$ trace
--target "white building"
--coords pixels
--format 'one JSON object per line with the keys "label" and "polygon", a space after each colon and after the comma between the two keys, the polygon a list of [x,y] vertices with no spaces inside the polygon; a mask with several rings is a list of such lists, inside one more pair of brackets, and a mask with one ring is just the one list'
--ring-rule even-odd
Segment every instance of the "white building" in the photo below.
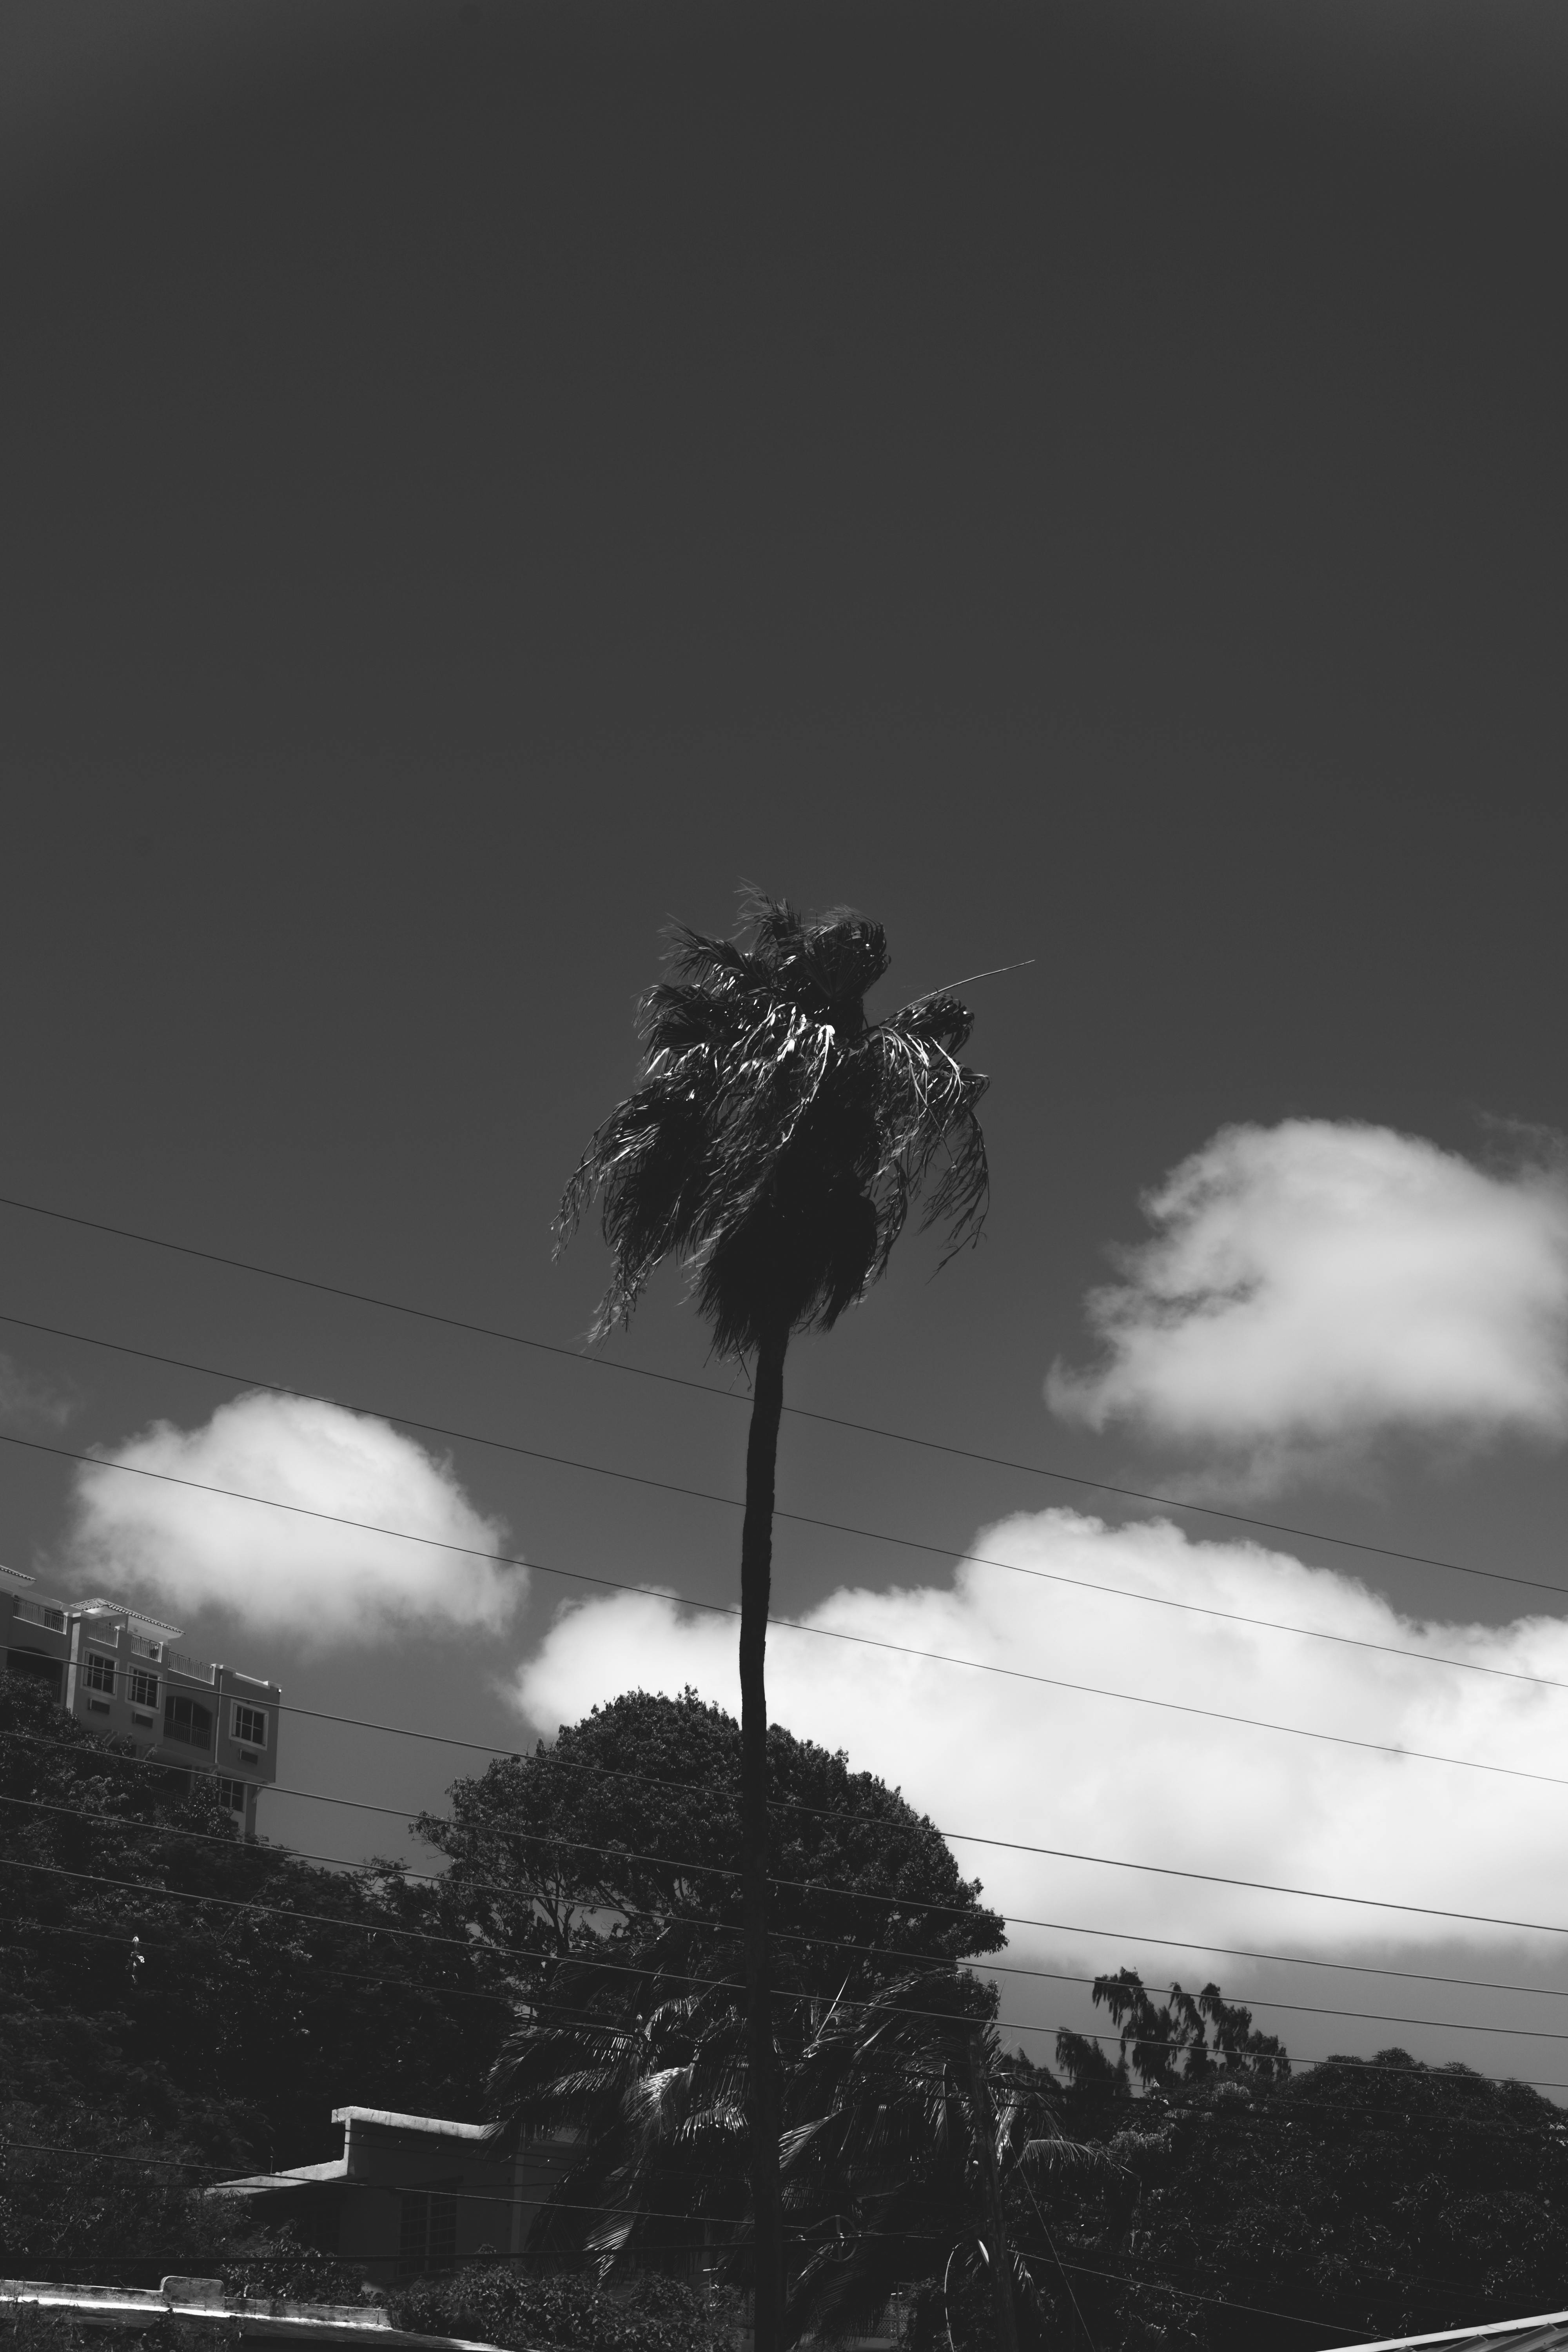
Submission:
{"label": "white building", "polygon": [[276,1780],[281,1686],[186,1654],[176,1647],[183,1631],[110,1598],[70,1602],[39,1594],[30,1575],[0,1566],[0,1660],[9,1671],[45,1682],[58,1703],[92,1729],[120,1735],[169,1766],[214,1776],[217,1799],[253,1836],[258,1792]]}

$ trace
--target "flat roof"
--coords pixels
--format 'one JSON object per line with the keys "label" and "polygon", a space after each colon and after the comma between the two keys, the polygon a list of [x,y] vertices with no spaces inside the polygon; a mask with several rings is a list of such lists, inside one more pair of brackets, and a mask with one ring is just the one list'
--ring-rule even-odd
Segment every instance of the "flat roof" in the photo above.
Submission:
{"label": "flat roof", "polygon": [[357,2105],[349,2105],[331,2110],[332,2122],[363,2122],[377,2126],[467,2140],[480,2140],[493,2137],[501,2127],[497,2124],[467,2124],[452,2120],[370,2108]]}

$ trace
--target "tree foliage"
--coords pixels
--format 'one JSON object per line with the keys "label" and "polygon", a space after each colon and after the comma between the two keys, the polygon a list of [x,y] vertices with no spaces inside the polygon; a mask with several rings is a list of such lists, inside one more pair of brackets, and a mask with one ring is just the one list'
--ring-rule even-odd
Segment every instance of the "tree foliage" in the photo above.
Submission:
{"label": "tree foliage", "polygon": [[883,927],[843,908],[816,917],[755,893],[743,901],[746,943],[675,927],[664,978],[642,998],[638,1024],[645,1056],[640,1086],[596,1130],[564,1194],[557,1228],[564,1241],[597,1197],[613,1273],[596,1326],[601,1334],[627,1319],[654,1268],[672,1255],[689,1268],[696,1301],[722,1355],[745,1356],[775,1332],[830,1328],[882,1273],[912,1206],[939,1160],[945,1162],[928,1196],[924,1223],[950,1224],[953,1248],[978,1234],[987,1199],[987,1159],[976,1112],[986,1081],[958,1062],[973,1026],[966,1008],[946,991],[919,999],[878,1023],[868,1022],[863,999],[889,966]]}
{"label": "tree foliage", "polygon": [[[1058,2036],[1065,2116],[1072,2131],[1100,2140],[1120,2168],[1102,2182],[1059,2180],[1037,2194],[1058,2252],[1079,2266],[1075,2289],[1100,2352],[1284,2352],[1329,2340],[1425,2333],[1561,2308],[1568,2300],[1568,2122],[1560,2107],[1522,2084],[1491,2082],[1464,2065],[1426,2066],[1398,2048],[1364,2059],[1339,2057],[1294,2072],[1275,2037],[1256,2035],[1247,2009],[1222,2001],[1215,1988],[1159,2003],[1126,1969],[1095,1988],[1122,2028],[1122,2062],[1113,2065],[1085,2037]],[[1020,2215],[1020,2244],[1040,2248],[1039,2226],[1031,2238]]]}
{"label": "tree foliage", "polygon": [[[559,1993],[554,1976],[570,1960],[579,1985],[599,1974],[605,2001],[619,2001],[616,1970],[653,1959],[672,1980],[676,1970],[728,1982],[737,1978],[741,1898],[740,1730],[733,1718],[689,1690],[679,1698],[633,1691],[560,1730],[555,1741],[453,1785],[447,1816],[420,1815],[416,1828],[449,1862],[436,1901],[446,1929],[470,1933],[505,1977],[545,2003]],[[772,1877],[775,1981],[782,1994],[858,1995],[906,1972],[911,1960],[949,1962],[999,1948],[1005,1932],[998,1916],[983,1906],[979,1883],[963,1879],[941,1832],[876,1777],[775,1724],[767,1735],[771,1798],[768,1867]]]}
{"label": "tree foliage", "polygon": [[469,1955],[444,1940],[434,1900],[395,1870],[329,1871],[240,1837],[199,1776],[157,1769],[68,1717],[35,1682],[0,1676],[0,1885],[5,1890],[5,2032],[0,2035],[4,2222],[12,2263],[35,2276],[68,2275],[85,2250],[129,2283],[150,2283],[194,2256],[182,2220],[184,2189],[228,2174],[335,2154],[331,2106],[353,2102],[475,2116],[506,2019],[505,2005],[485,1992]]}
{"label": "tree foliage", "polygon": [[[561,1731],[556,1741],[454,1788],[449,1819],[420,1825],[451,1862],[441,1901],[512,1974],[521,2011],[494,2078],[505,2108],[531,2125],[577,2131],[583,2153],[542,2226],[542,2245],[560,2259],[681,2265],[699,2229],[721,2275],[743,2281],[750,2241],[745,2164],[748,2055],[739,1972],[740,1734],[732,1719],[689,1691],[677,1700],[634,1692]],[[962,1876],[941,1833],[876,1778],[775,1726],[769,1734],[771,1855],[778,1938],[773,2046],[781,2095],[792,2337],[805,2325],[874,2316],[910,2260],[906,2228],[949,2230],[953,2210],[976,2210],[973,2128],[964,2119],[966,2050],[994,2010],[994,1990],[959,1964],[1001,1944],[1003,1924]]]}
{"label": "tree foliage", "polygon": [[634,2280],[626,2293],[612,2296],[586,2277],[528,2273],[491,2264],[468,2266],[449,2277],[421,2282],[394,2298],[395,2324],[419,2334],[439,2335],[509,2347],[514,2352],[732,2352],[734,2309],[730,2298],[652,2273]]}

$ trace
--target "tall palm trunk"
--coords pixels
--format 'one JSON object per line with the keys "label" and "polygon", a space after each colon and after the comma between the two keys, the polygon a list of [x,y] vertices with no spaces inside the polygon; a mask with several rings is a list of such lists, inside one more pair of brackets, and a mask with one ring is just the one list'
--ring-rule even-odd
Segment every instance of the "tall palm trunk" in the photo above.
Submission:
{"label": "tall palm trunk", "polygon": [[743,1934],[748,2052],[748,2108],[754,2237],[755,2352],[782,2352],[784,2309],[783,2221],[778,2154],[779,2119],[773,2027],[769,1933],[769,1789],[764,1663],[770,1588],[776,1457],[788,1324],[773,1328],[758,1348],[746,1468],[746,1497],[742,1536],[740,1675],[742,1694],[742,1822]]}
{"label": "tall palm trunk", "polygon": [[973,2123],[987,2217],[987,2262],[998,2352],[1017,2352],[1017,2337],[1010,2255],[1007,2244],[995,2140],[995,2125],[981,2035],[978,2028],[970,2035],[967,2054]]}

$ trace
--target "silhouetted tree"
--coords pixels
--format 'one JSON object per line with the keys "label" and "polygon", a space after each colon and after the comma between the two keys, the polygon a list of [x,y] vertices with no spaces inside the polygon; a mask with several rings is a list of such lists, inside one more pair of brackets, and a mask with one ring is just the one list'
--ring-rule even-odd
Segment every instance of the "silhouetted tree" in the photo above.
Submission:
{"label": "silhouetted tree", "polygon": [[911,1206],[942,1157],[924,1222],[949,1223],[952,1249],[977,1234],[985,1207],[988,1169],[976,1111],[985,1081],[958,1062],[973,1024],[956,995],[937,992],[871,1024],[863,1000],[889,965],[882,927],[844,908],[814,917],[756,895],[745,901],[743,940],[675,930],[666,977],[644,996],[638,1024],[646,1055],[640,1084],[595,1134],[566,1191],[556,1225],[563,1244],[597,1199],[613,1272],[595,1327],[600,1335],[627,1319],[654,1269],[668,1256],[685,1265],[720,1354],[752,1363],[754,1385],[742,1532],[740,1655],[749,2116],[756,2252],[756,2352],[778,2352],[784,2293],[768,1938],[765,1655],[776,1457],[786,1347],[793,1332],[829,1328],[882,1273]]}

